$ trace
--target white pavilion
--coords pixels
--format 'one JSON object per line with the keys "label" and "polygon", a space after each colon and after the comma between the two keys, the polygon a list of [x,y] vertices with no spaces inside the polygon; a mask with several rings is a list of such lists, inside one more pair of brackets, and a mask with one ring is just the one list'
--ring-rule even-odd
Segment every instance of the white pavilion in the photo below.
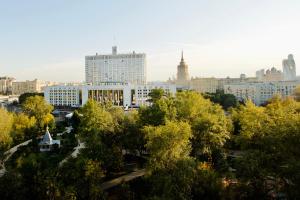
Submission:
{"label": "white pavilion", "polygon": [[46,132],[43,137],[43,138],[39,143],[40,151],[43,152],[51,151],[53,149],[53,145],[58,145],[58,149],[60,146],[60,140],[53,140],[49,132],[49,129],[47,125]]}

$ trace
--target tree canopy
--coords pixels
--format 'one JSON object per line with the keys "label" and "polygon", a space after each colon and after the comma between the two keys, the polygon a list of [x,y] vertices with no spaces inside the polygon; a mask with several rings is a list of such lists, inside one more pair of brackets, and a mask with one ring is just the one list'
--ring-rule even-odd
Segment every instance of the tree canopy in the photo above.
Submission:
{"label": "tree canopy", "polygon": [[9,113],[9,112],[2,108],[0,108],[0,145],[1,151],[7,149],[12,142],[12,138],[10,134],[13,126],[13,115]]}
{"label": "tree canopy", "polygon": [[42,93],[24,93],[20,95],[19,98],[19,104],[23,105],[22,104],[27,100],[27,98],[35,96],[39,96],[43,97],[45,95]]}
{"label": "tree canopy", "polygon": [[[85,148],[81,150],[77,158],[73,158],[60,168],[56,167],[55,162],[45,162],[54,155],[50,153],[45,156],[33,150],[24,150],[19,158],[12,162],[16,169],[9,167],[9,173],[0,179],[0,193],[6,198],[30,195],[29,190],[35,198],[68,199],[104,199],[111,194],[122,193],[119,198],[146,199],[258,199],[278,198],[297,199],[300,195],[299,189],[300,183],[300,103],[290,98],[275,96],[264,106],[257,106],[250,101],[227,109],[220,103],[193,91],[182,91],[173,96],[164,95],[160,90],[154,90],[151,94],[150,106],[134,110],[125,111],[108,103],[103,104],[90,100],[81,108],[75,111],[72,119],[73,129],[72,134],[78,134],[78,138],[85,143]],[[24,113],[12,114],[0,108],[0,136],[2,149],[8,148],[12,142],[24,140],[35,126],[40,127],[48,123],[45,118],[53,109],[41,97],[35,96],[27,98],[23,105]],[[134,165],[138,168],[146,168],[146,176],[126,183],[106,192],[101,190],[101,185],[104,181],[133,171],[127,169]],[[14,191],[21,191],[21,195],[14,195]],[[30,187],[23,187],[29,183]],[[33,144],[32,149],[37,149]],[[74,141],[76,136],[72,135]]]}
{"label": "tree canopy", "polygon": [[26,100],[22,105],[23,110],[27,115],[31,117],[35,117],[35,118],[37,121],[38,129],[39,127],[42,131],[45,127],[45,126],[49,125],[54,122],[54,118],[52,114],[51,113],[53,109],[53,106],[52,106],[45,101],[44,97],[38,96],[31,96],[26,99]]}

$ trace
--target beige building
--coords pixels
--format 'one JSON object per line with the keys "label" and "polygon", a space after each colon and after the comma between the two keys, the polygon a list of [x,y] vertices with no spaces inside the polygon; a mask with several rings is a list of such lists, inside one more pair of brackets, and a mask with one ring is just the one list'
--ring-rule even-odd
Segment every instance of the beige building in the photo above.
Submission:
{"label": "beige building", "polygon": [[14,78],[10,77],[0,77],[0,94],[6,94],[4,95],[11,94],[12,90],[12,83],[14,80]]}
{"label": "beige building", "polygon": [[259,82],[260,81],[266,82],[275,81],[282,81],[283,79],[283,74],[279,69],[278,71],[275,67],[271,67],[273,68],[266,70],[266,72],[263,70],[265,69],[263,69],[256,71],[256,76]]}
{"label": "beige building", "polygon": [[215,93],[218,88],[218,79],[213,77],[211,78],[201,78],[195,77],[197,78],[192,78],[190,82],[190,89],[202,93]]}
{"label": "beige building", "polygon": [[12,82],[12,94],[15,95],[20,95],[24,93],[33,93],[38,92],[38,93],[43,91],[43,89],[46,85],[47,84],[43,81],[41,81],[36,79],[32,81],[27,80],[25,81],[18,81]]}
{"label": "beige building", "polygon": [[188,66],[185,62],[183,56],[183,52],[182,52],[180,64],[177,67],[177,74],[176,85],[181,86],[188,86],[190,79],[189,77]]}
{"label": "beige building", "polygon": [[246,77],[245,74],[241,74],[239,78],[229,78],[231,77],[223,78],[219,78],[218,81],[218,89],[223,90],[224,90],[224,86],[230,84],[247,83],[253,82],[257,82],[257,78],[255,77]]}
{"label": "beige building", "polygon": [[[252,83],[258,82],[256,77],[247,77],[243,74],[241,74],[239,78],[229,78],[231,77],[223,78],[217,78],[213,77],[207,78],[202,78],[198,77],[192,78],[188,82],[188,88],[195,91],[202,93],[216,93],[217,90],[224,90],[224,86],[229,84]],[[170,83],[173,81],[169,80],[168,82]]]}

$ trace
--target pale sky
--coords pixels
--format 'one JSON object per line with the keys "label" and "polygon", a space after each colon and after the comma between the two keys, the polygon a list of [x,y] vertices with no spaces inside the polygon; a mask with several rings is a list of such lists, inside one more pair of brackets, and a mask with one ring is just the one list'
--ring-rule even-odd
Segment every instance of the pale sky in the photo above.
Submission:
{"label": "pale sky", "polygon": [[142,52],[147,54],[147,72],[149,81],[166,80],[176,74],[176,68],[180,60],[181,49],[183,50],[185,59],[188,65],[191,76],[206,77],[238,77],[242,72],[249,76],[254,76],[256,69],[275,67],[281,70],[281,61],[290,53],[294,54],[296,65],[300,63],[300,0],[294,0],[148,0],[51,0],[0,0],[0,76],[12,76],[20,80],[32,79],[36,78],[44,80],[68,82],[84,80],[84,56],[97,53],[111,53],[111,46],[117,44],[119,52]]}

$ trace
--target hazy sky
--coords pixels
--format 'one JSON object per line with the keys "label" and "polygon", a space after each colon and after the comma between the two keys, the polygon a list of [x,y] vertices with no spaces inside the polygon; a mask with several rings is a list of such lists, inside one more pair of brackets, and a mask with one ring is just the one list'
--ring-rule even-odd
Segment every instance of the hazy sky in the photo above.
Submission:
{"label": "hazy sky", "polygon": [[147,54],[148,80],[165,80],[176,74],[176,67],[180,60],[181,49],[184,49],[184,56],[189,68],[191,76],[205,77],[209,76],[222,77],[236,77],[245,72],[247,76],[254,76],[255,70],[274,66],[281,69],[281,61],[290,53],[294,54],[296,65],[300,66],[300,0],[294,0],[132,0],[7,0],[0,0],[0,76],[7,75],[15,77],[19,80],[23,80],[36,78],[45,80],[62,81],[84,81],[84,56],[97,53],[110,53],[112,45],[117,44],[119,52],[143,52]]}

